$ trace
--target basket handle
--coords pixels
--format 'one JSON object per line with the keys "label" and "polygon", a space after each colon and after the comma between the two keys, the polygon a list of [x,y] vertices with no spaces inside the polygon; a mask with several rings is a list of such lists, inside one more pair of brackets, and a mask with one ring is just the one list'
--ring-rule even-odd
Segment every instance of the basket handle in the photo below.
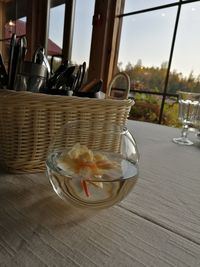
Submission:
{"label": "basket handle", "polygon": [[115,83],[117,79],[121,77],[125,78],[125,80],[127,84],[126,89],[124,93],[123,99],[128,99],[128,97],[130,90],[130,79],[129,75],[125,72],[120,72],[116,74],[111,81],[108,87],[106,94],[106,98],[110,98],[111,97],[110,93],[111,94],[112,87],[114,83]]}

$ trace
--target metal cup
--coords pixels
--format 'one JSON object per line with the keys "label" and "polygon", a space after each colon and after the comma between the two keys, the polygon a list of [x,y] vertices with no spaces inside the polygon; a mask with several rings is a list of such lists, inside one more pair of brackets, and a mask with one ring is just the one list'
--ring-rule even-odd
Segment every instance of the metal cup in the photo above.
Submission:
{"label": "metal cup", "polygon": [[43,65],[26,61],[21,64],[19,72],[17,73],[14,85],[14,89],[17,91],[25,91],[38,92],[46,87],[47,77],[47,68]]}

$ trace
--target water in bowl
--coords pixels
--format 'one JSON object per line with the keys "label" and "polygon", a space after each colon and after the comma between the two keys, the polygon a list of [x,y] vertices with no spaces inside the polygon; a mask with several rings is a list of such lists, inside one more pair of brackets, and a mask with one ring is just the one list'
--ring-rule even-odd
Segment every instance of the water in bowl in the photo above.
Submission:
{"label": "water in bowl", "polygon": [[98,209],[103,208],[109,207],[121,201],[131,191],[137,180],[138,176],[138,168],[137,164],[125,158],[120,154],[114,153],[103,152],[106,157],[111,161],[114,162],[115,168],[110,170],[106,170],[100,177],[95,177],[95,176],[87,178],[78,177],[75,173],[64,167],[59,163],[59,159],[63,151],[57,151],[49,155],[46,163],[47,167],[47,174],[55,192],[63,199],[68,201],[72,204],[79,207],[94,208]]}

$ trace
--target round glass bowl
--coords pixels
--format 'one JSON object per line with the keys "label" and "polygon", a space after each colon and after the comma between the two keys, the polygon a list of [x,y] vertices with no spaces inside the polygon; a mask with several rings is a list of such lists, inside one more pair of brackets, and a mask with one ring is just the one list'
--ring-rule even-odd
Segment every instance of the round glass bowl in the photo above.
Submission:
{"label": "round glass bowl", "polygon": [[55,192],[63,199],[78,207],[92,208],[97,209],[109,207],[121,201],[131,191],[137,180],[138,176],[138,165],[139,155],[136,143],[133,137],[129,132],[127,128],[104,123],[105,124],[89,121],[78,121],[76,122],[68,123],[61,128],[56,135],[50,146],[46,164],[47,170],[47,174]]}

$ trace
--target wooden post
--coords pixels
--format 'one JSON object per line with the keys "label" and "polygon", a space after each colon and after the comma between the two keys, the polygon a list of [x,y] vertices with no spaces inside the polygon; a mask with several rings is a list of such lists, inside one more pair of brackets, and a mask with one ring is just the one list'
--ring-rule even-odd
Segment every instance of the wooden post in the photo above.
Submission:
{"label": "wooden post", "polygon": [[28,2],[29,8],[27,8],[28,13],[27,14],[27,25],[26,34],[28,46],[27,57],[27,59],[31,60],[34,52],[36,48],[40,46],[44,47],[44,48],[47,53],[48,45],[48,40],[49,22],[50,4],[50,0],[31,0],[29,1]]}
{"label": "wooden post", "polygon": [[[6,24],[5,17],[5,4],[4,2],[0,2],[0,33],[1,39],[4,39],[5,37],[5,22]],[[3,55],[4,47],[4,43],[2,40],[0,43],[0,50]]]}
{"label": "wooden post", "polygon": [[116,64],[116,56],[118,52],[119,42],[120,27],[121,21],[116,15],[120,13],[124,6],[124,0],[96,0],[95,6],[95,10],[93,20],[93,27],[91,48],[90,57],[89,69],[88,76],[88,81],[92,80],[95,78],[103,80],[103,90],[106,91],[107,86],[113,75],[114,67],[115,62]]}
{"label": "wooden post", "polygon": [[108,36],[109,36],[106,49],[106,59],[104,69],[104,90],[106,91],[110,82],[115,74],[117,73],[118,69],[117,70],[118,57],[121,34],[122,20],[122,19],[117,17],[117,15],[121,14],[123,12],[124,8],[125,1],[123,0],[116,0],[116,5],[111,8],[110,11],[111,11],[109,15],[110,20],[108,32]]}

